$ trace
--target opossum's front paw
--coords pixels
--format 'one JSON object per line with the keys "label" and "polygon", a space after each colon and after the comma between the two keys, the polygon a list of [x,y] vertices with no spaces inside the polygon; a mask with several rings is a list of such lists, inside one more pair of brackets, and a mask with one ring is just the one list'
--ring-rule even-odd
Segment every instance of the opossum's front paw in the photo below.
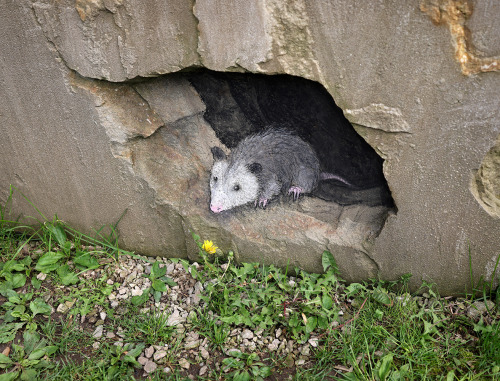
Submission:
{"label": "opossum's front paw", "polygon": [[258,206],[263,208],[264,209],[265,209],[268,202],[268,199],[263,198],[259,198],[259,200],[256,200],[254,204],[255,206],[256,208],[258,202]]}
{"label": "opossum's front paw", "polygon": [[293,199],[296,200],[297,200],[302,192],[302,188],[295,186],[291,186],[288,192],[289,195],[293,195]]}

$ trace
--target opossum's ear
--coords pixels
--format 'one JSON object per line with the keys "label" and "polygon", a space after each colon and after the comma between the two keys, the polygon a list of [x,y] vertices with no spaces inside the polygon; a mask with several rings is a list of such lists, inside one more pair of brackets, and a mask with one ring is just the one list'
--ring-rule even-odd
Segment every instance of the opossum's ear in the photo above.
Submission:
{"label": "opossum's ear", "polygon": [[251,173],[256,174],[262,172],[262,165],[259,163],[255,162],[253,163],[248,165],[248,169],[249,169]]}
{"label": "opossum's ear", "polygon": [[212,147],[211,150],[214,160],[217,161],[225,160],[227,157],[223,150],[221,148],[217,147]]}

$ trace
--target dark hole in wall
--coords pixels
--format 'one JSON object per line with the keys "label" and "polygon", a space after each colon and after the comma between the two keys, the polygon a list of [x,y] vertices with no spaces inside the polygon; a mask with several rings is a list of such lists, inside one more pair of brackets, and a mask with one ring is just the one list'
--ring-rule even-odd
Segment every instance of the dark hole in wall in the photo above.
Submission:
{"label": "dark hole in wall", "polygon": [[234,148],[244,137],[272,126],[282,127],[291,130],[313,146],[319,158],[323,171],[339,175],[355,186],[349,187],[335,180],[325,180],[320,182],[313,196],[346,205],[360,203],[375,205],[395,206],[382,171],[383,159],[358,135],[331,96],[321,84],[303,78],[286,75],[276,75],[272,76],[242,73],[223,73],[204,70],[185,74],[200,95],[206,106],[204,117],[214,130],[219,140],[229,148]]}

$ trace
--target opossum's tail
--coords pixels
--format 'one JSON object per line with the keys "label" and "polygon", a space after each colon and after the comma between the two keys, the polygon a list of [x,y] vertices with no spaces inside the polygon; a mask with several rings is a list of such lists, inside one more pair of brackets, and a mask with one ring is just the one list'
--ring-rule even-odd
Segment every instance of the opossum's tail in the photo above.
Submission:
{"label": "opossum's tail", "polygon": [[331,173],[325,172],[321,172],[320,175],[320,180],[326,180],[333,179],[341,182],[349,186],[353,187],[353,185],[343,178],[337,175]]}

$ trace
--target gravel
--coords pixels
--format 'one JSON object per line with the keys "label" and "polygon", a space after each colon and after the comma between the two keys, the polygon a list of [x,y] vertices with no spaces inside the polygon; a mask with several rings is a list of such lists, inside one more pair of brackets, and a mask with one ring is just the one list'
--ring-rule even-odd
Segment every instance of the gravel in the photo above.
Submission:
{"label": "gravel", "polygon": [[[153,303],[148,307],[142,307],[141,313],[167,314],[166,325],[174,328],[172,343],[160,343],[146,347],[137,359],[142,366],[145,377],[159,369],[166,373],[171,373],[173,368],[182,368],[192,375],[208,377],[210,369],[223,369],[222,359],[234,351],[249,353],[272,353],[284,356],[286,365],[292,367],[306,362],[311,354],[311,347],[318,346],[318,338],[312,336],[309,341],[302,345],[286,339],[282,327],[265,334],[262,330],[243,327],[234,328],[230,333],[221,351],[214,351],[208,339],[202,336],[195,330],[190,322],[198,310],[203,309],[204,303],[201,298],[205,286],[190,275],[180,263],[174,263],[168,259],[157,257],[160,267],[166,267],[168,277],[177,282],[176,286],[168,286],[158,303]],[[97,269],[80,275],[85,277],[97,279],[107,273],[109,279],[105,282],[109,285],[115,285],[115,289],[107,296],[107,304],[118,314],[126,314],[126,301],[137,295],[141,295],[143,291],[151,286],[151,281],[143,275],[151,274],[151,265],[145,260],[129,256],[121,256],[116,264],[109,264],[106,269]],[[80,321],[94,326],[92,335],[95,341],[93,347],[97,351],[104,341],[122,347],[127,343],[122,327],[114,328],[112,332],[107,330],[108,317],[103,307],[97,305],[85,316],[80,316]],[[75,301],[59,304],[57,311],[61,313],[68,313]],[[169,348],[176,339],[181,339],[180,346],[176,344],[175,349]],[[195,262],[193,266],[200,268]]]}

